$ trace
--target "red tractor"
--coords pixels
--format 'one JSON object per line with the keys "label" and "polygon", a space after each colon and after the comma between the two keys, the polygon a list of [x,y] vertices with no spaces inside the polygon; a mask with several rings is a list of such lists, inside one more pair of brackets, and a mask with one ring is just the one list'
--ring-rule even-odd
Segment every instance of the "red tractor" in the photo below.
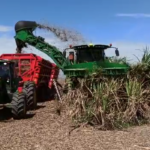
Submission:
{"label": "red tractor", "polygon": [[[19,93],[25,93],[26,101],[26,107],[23,107],[22,108],[22,112],[20,114],[24,114],[24,116],[27,110],[28,110],[35,109],[39,100],[44,100],[52,98],[56,92],[55,81],[57,80],[59,73],[59,68],[53,63],[38,56],[34,54],[30,53],[31,54],[3,54],[0,56],[0,60],[2,61],[6,60],[8,62],[13,62],[14,66],[13,70],[14,70],[11,76],[15,76],[19,78],[19,81],[15,88],[18,92]],[[11,100],[12,100],[12,104],[14,101],[16,106],[11,105],[13,115],[15,115],[17,119],[18,118],[19,118],[19,104],[18,104],[17,100],[13,100],[15,96],[12,96]],[[6,84],[6,88],[7,90],[12,88],[13,82],[15,85],[14,81],[7,78]],[[4,103],[0,104],[1,108],[3,106],[5,107],[10,106],[10,105]],[[14,95],[14,94],[9,91],[6,95],[10,95],[8,93],[11,93],[11,95]],[[25,109],[26,108],[26,110],[23,110],[23,108]],[[14,112],[17,110],[18,112]],[[21,118],[23,115],[20,116]],[[16,98],[20,99],[17,97],[16,97]]]}

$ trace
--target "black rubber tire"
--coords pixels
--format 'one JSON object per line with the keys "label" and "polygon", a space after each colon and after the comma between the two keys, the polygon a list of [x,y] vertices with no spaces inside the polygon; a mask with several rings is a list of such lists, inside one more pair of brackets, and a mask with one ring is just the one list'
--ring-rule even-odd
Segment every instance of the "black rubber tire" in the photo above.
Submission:
{"label": "black rubber tire", "polygon": [[11,111],[14,119],[23,119],[26,115],[27,110],[26,103],[26,98],[25,93],[21,92],[23,93],[19,93],[17,92],[13,94],[12,101],[11,100],[12,107]]}
{"label": "black rubber tire", "polygon": [[37,105],[37,100],[36,91],[36,87],[34,82],[29,82],[25,84],[26,91],[27,105],[28,109],[32,110],[35,109],[36,109]]}

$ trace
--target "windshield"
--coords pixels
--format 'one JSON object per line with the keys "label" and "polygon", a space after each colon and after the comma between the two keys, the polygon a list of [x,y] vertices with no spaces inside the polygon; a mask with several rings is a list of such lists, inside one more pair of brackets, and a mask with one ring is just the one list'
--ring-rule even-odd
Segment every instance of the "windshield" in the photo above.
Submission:
{"label": "windshield", "polygon": [[9,75],[9,65],[7,63],[1,62],[0,63],[0,77],[4,77],[4,76],[8,77]]}
{"label": "windshield", "polygon": [[78,50],[77,53],[78,57],[77,55],[78,62],[83,63],[81,62],[86,62],[99,61],[104,59],[105,54],[103,49],[93,48],[90,48],[86,49]]}

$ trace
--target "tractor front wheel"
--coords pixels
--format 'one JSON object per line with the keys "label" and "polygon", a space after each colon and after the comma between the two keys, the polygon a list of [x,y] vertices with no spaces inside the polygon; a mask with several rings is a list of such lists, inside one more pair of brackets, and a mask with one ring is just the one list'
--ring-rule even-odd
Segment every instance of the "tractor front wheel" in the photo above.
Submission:
{"label": "tractor front wheel", "polygon": [[12,107],[11,111],[14,119],[21,119],[25,117],[26,115],[27,110],[26,103],[26,97],[24,93],[17,93],[17,92],[13,94],[12,101],[11,100]]}
{"label": "tractor front wheel", "polygon": [[25,85],[26,91],[27,105],[29,109],[32,109],[30,110],[36,109],[37,105],[37,98],[36,91],[36,87],[34,82],[29,82]]}

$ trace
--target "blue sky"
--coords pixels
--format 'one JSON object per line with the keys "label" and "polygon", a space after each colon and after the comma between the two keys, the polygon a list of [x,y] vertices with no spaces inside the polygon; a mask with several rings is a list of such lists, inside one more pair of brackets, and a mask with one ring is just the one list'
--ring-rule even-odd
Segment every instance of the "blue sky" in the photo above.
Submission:
{"label": "blue sky", "polygon": [[[140,49],[144,47],[142,46],[150,45],[150,33],[149,35],[150,27],[150,10],[149,8],[150,4],[150,0],[99,0],[60,0],[25,0],[27,1],[15,0],[10,3],[10,0],[6,0],[1,2],[0,9],[1,18],[0,27],[0,42],[1,46],[0,51],[1,53],[6,52],[13,52],[15,47],[13,38],[14,34],[13,28],[16,22],[20,20],[31,20],[39,22],[47,21],[48,22],[55,25],[67,27],[77,30],[82,33],[82,35],[86,37],[88,42],[92,41],[94,43],[102,43],[107,44],[111,43],[119,48],[122,56],[132,56],[138,52],[134,49]],[[52,37],[48,37],[47,41],[52,41]],[[5,25],[8,30],[4,30]]]}

